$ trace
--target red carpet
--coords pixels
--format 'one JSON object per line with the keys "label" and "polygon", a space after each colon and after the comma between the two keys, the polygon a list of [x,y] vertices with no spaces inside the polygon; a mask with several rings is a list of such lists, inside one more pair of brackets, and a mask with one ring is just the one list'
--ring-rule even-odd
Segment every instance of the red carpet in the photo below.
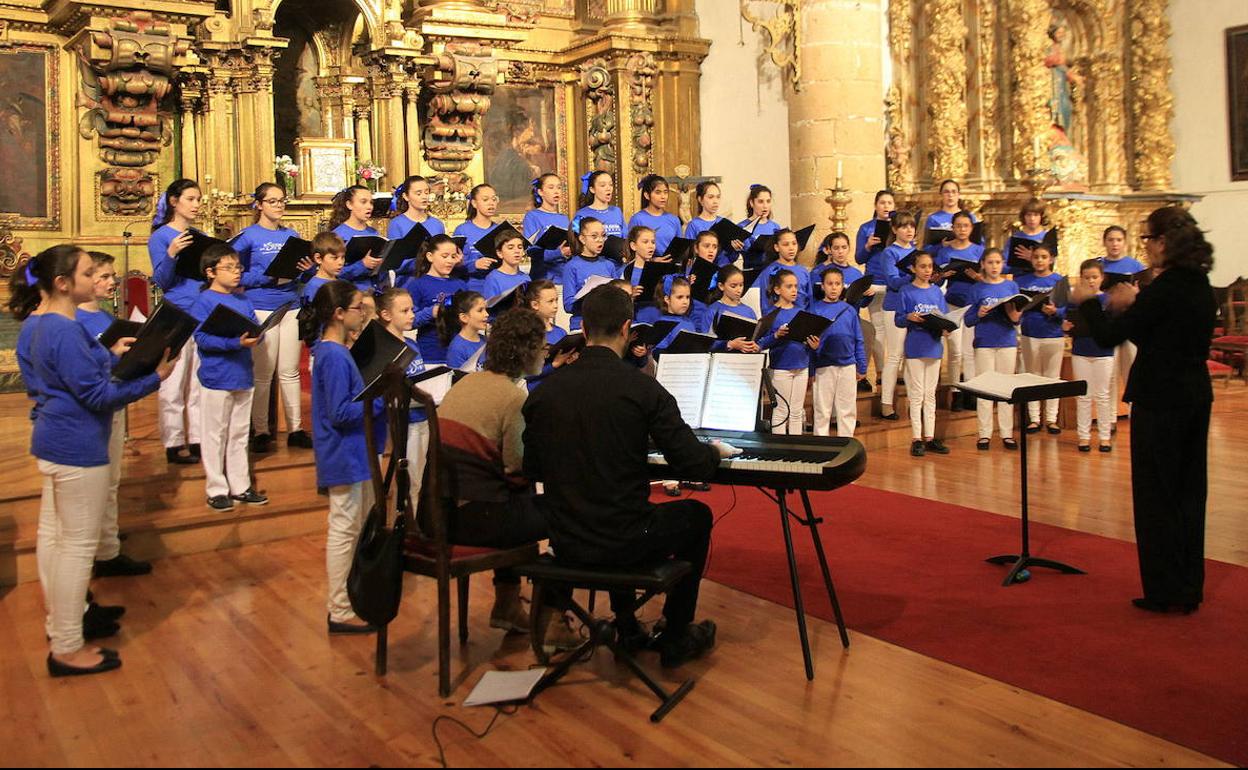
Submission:
{"label": "red carpet", "polygon": [[[1106,717],[1238,765],[1248,765],[1248,569],[1213,561],[1206,562],[1206,603],[1192,616],[1156,616],[1133,608],[1128,600],[1140,594],[1135,544],[1044,525],[1032,525],[1032,552],[1087,570],[1089,575],[1069,576],[1038,568],[1029,583],[1003,588],[1005,569],[984,563],[984,557],[1017,551],[1019,526],[1017,518],[856,486],[812,496],[816,514],[826,517],[820,531],[847,623],[852,629]],[[758,492],[740,488],[735,508],[715,526],[709,579],[789,607],[793,606],[777,509]],[[793,527],[807,612],[833,620],[807,530]],[[711,505],[717,518],[732,505],[732,489],[717,486],[712,493],[696,495]],[[815,659],[816,673],[829,670],[835,636],[824,635]]]}

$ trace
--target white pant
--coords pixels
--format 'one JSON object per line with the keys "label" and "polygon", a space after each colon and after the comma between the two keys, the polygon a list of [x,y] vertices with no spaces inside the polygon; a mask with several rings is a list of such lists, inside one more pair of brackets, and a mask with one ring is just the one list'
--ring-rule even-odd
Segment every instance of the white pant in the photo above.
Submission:
{"label": "white pant", "polygon": [[906,358],[905,363],[905,375],[913,440],[930,440],[934,438],[936,407],[936,393],[940,375],[941,358]]}
{"label": "white pant", "polygon": [[166,448],[180,447],[186,444],[200,444],[201,417],[200,413],[201,385],[198,378],[199,358],[193,337],[186,342],[169,377],[161,383],[158,397],[162,442]]}
{"label": "white pant", "polygon": [[857,372],[854,364],[840,366],[829,366],[816,369],[813,388],[814,423],[813,430],[815,435],[824,436],[830,435],[830,423],[834,412],[837,420],[837,436],[852,437],[856,428],[857,394]]}
{"label": "white pant", "polygon": [[1114,405],[1115,417],[1117,412],[1117,392],[1120,384],[1126,382],[1137,353],[1137,346],[1129,341],[1125,341],[1115,348],[1114,362],[1115,382],[1111,386],[1111,401]]}
{"label": "white pant", "polygon": [[[947,317],[959,324],[959,328],[952,331],[947,338],[949,381],[951,385],[958,383],[963,376],[967,381],[972,378],[975,373],[973,340],[974,328],[966,326],[964,322],[967,307],[951,308]],[[955,399],[960,394],[954,393]]]}
{"label": "white pant", "polygon": [[206,480],[206,493],[209,498],[224,495],[240,495],[251,487],[248,462],[248,439],[249,417],[253,400],[253,389],[230,391],[202,388],[202,438],[201,451]]}
{"label": "white pant", "polygon": [[[1033,338],[1021,335],[1021,348],[1025,372],[1052,378],[1060,377],[1063,352],[1065,347],[1065,340],[1061,338]],[[1059,399],[1044,400],[1044,422],[1048,424],[1056,424],[1058,416]],[[1041,402],[1033,401],[1028,403],[1029,421],[1033,423],[1040,423]]]}
{"label": "white pant", "polygon": [[771,432],[779,434],[802,435],[804,427],[804,406],[806,389],[809,377],[808,368],[794,370],[771,370],[772,382],[777,394],[777,400],[771,418]]}
{"label": "white pant", "polygon": [[[251,409],[251,423],[256,434],[269,434],[269,404],[273,377],[276,369],[279,380],[280,397],[284,410],[288,432],[302,431],[301,410],[301,388],[299,366],[303,343],[298,338],[298,323],[294,311],[285,315],[277,327],[269,330],[256,347],[252,349],[254,366],[254,396]],[[261,324],[271,315],[273,311],[255,311]]]}
{"label": "white pant", "polygon": [[868,339],[864,326],[864,344],[874,362],[876,378],[882,380],[886,356],[883,302],[885,287],[879,286],[867,309],[872,335]]}
{"label": "white pant", "polygon": [[411,482],[410,490],[414,507],[419,504],[419,495],[421,490],[429,445],[429,425],[427,421],[408,424],[407,447],[408,471]]}
{"label": "white pant", "polygon": [[350,622],[356,617],[350,603],[346,583],[352,563],[354,551],[364,518],[373,502],[373,488],[370,480],[347,485],[335,486],[328,489],[329,503],[328,528],[326,546],[326,563],[328,579],[328,595],[327,608],[331,620],[335,622]]}
{"label": "white pant", "polygon": [[115,411],[112,422],[109,445],[109,476],[108,491],[95,560],[109,560],[120,555],[118,491],[121,476],[125,439],[125,409]]}
{"label": "white pant", "polygon": [[[976,373],[983,374],[993,372],[1015,374],[1017,355],[1017,347],[1007,348],[975,348]],[[978,438],[991,438],[993,431],[992,422],[993,402],[980,398],[977,403]],[[1003,438],[1012,438],[1013,422],[1013,407],[1009,404],[1002,402],[996,404],[997,409],[998,427]]]}
{"label": "white pant", "polygon": [[1112,392],[1115,358],[1111,356],[1089,357],[1085,356],[1072,356],[1072,372],[1075,379],[1088,381],[1087,395],[1077,397],[1076,423],[1078,439],[1081,443],[1090,441],[1093,405],[1095,402],[1099,438],[1102,443],[1110,442],[1116,417]]}
{"label": "white pant", "polygon": [[37,564],[49,616],[45,625],[51,640],[51,653],[58,655],[72,654],[83,647],[82,625],[85,599],[100,538],[100,530],[108,495],[109,465],[82,467],[62,465],[40,460],[37,465],[44,478],[43,490],[37,534]]}

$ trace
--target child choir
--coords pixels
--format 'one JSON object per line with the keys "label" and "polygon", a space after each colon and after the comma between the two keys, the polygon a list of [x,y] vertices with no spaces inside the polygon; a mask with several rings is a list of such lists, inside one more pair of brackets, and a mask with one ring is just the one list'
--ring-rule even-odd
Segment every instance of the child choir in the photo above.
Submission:
{"label": "child choir", "polygon": [[[722,190],[714,181],[697,185],[695,217],[685,224],[667,210],[670,191],[663,176],[650,174],[639,182],[638,210],[625,222],[610,173],[595,171],[578,178],[579,207],[571,220],[564,212],[564,180],[549,172],[532,181],[532,205],[518,229],[497,229],[498,193],[487,183],[471,188],[465,220],[452,231],[430,213],[430,179],[412,175],[394,190],[387,236],[398,240],[419,227],[427,234],[416,258],[384,272],[380,253],[345,262],[351,239],[373,235],[373,194],[357,185],[334,196],[329,230],[314,236],[300,279],[274,279],[265,273],[294,231],[282,223],[287,201],[282,187],[264,182],[253,193],[256,221],[226,246],[209,246],[200,262],[204,283],[178,273],[178,255],[191,244],[202,193],[194,180],[178,179],[162,194],[149,244],[154,276],[165,300],[202,322],[221,304],[258,323],[291,302],[301,307],[260,336],[220,337],[199,328],[180,353],[147,377],[119,383],[108,372],[128,340],[107,351],[97,339],[111,320],[97,305],[112,292],[112,263],[67,245],[46,250],[15,276],[11,306],[24,323],[18,343],[19,364],[35,406],[32,450],[47,481],[40,527],[40,565],[48,611],[49,669],[55,676],[95,672],[119,667],[117,654],[84,644],[83,604],[92,565],[118,559],[116,525],[119,407],[159,389],[160,432],[168,463],[203,463],[208,506],[217,512],[268,501],[251,483],[247,452],[271,450],[268,410],[275,375],[291,447],[313,449],[318,485],[329,492],[327,628],[334,634],[372,631],[352,614],[344,586],[356,538],[371,500],[362,411],[378,407],[353,401],[364,385],[348,348],[372,316],[415,352],[411,376],[434,364],[478,369],[496,300],[514,293],[514,304],[536,311],[552,347],[580,327],[577,296],[590,283],[612,282],[634,296],[638,322],[673,321],[676,327],[662,340],[630,349],[639,366],[662,356],[682,332],[711,334],[725,313],[751,319],[774,314],[759,336],[714,341],[712,351],[766,355],[772,432],[799,435],[806,429],[805,401],[810,391],[815,435],[853,436],[870,356],[879,379],[883,420],[896,420],[896,381],[905,377],[915,456],[949,452],[936,431],[936,392],[946,354],[951,384],[985,372],[1025,371],[1058,377],[1066,335],[1073,335],[1074,375],[1089,382],[1088,396],[1078,399],[1078,447],[1089,452],[1094,404],[1102,452],[1112,446],[1114,362],[1128,366],[1133,351],[1104,349],[1080,332],[1069,307],[1043,304],[1020,315],[1014,304],[996,307],[1019,292],[1050,292],[1059,282],[1039,200],[1023,206],[1014,255],[972,242],[975,213],[964,209],[955,180],[940,184],[942,207],[925,219],[927,248],[919,246],[916,215],[896,209],[895,195],[884,189],[875,196],[875,213],[855,234],[830,233],[819,246],[813,270],[797,261],[805,244],[772,217],[772,191],[761,183],[749,186],[742,237],[720,242]],[[1106,273],[1138,273],[1144,266],[1125,254],[1125,231],[1113,226],[1104,232],[1105,258],[1083,261],[1077,280],[1098,291]],[[428,435],[423,412],[412,410],[408,439],[413,484],[419,485]],[[301,342],[313,349],[311,436],[305,428],[300,403]],[[1027,430],[1057,432],[1057,403],[1032,404]],[[801,312],[827,319],[822,333],[799,338],[788,331]],[[577,359],[571,349],[557,352],[525,385],[532,391],[548,373]],[[979,449],[990,449],[994,408],[978,403]],[[1007,448],[1016,448],[1009,407],[999,406],[995,425]],[[558,247],[535,245],[552,227],[569,232]],[[849,303],[846,291],[865,275],[872,285]],[[931,315],[951,321],[952,331],[932,331]],[[612,238],[622,239],[623,259],[603,249]],[[683,253],[670,253],[677,237],[693,242]],[[542,274],[523,270],[526,257]]]}

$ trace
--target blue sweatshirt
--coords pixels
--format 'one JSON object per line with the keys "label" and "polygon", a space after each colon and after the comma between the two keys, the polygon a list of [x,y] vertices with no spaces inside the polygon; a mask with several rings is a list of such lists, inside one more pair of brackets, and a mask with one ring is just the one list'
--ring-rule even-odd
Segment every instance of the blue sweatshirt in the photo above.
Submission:
{"label": "blue sweatshirt", "polygon": [[167,251],[170,244],[182,233],[166,224],[152,233],[148,243],[148,249],[153,268],[152,279],[162,289],[164,298],[180,309],[188,312],[205,284],[201,282],[182,277],[176,274],[176,259],[168,256]]}
{"label": "blue sweatshirt", "polygon": [[[402,238],[410,232],[416,224],[421,224],[431,237],[445,233],[445,225],[438,219],[430,215],[422,222],[417,223],[404,213],[391,219],[387,229],[387,237],[391,240],[397,240]],[[414,274],[417,259],[409,259],[403,261],[395,272],[397,276],[410,277]]]}
{"label": "blue sweatshirt", "polygon": [[[1027,240],[1037,244],[1041,243],[1049,231],[1045,229],[1034,235],[1028,234],[1020,230],[1012,233],[1010,238],[1017,238]],[[1004,256],[1006,264],[1006,272],[1010,271],[1009,260],[1012,255],[1007,253]],[[1030,272],[1028,270],[1022,272]]]}
{"label": "blue sweatshirt", "polygon": [[478,270],[475,265],[476,261],[484,256],[474,245],[493,229],[493,225],[484,229],[477,226],[471,221],[465,221],[455,228],[453,235],[465,237],[467,240],[463,248],[463,265],[467,272],[467,286],[469,290],[481,292],[484,287],[484,280],[490,270]]}
{"label": "blue sweatshirt", "polygon": [[832,324],[820,335],[820,347],[812,355],[812,368],[817,369],[832,366],[855,365],[858,375],[865,375],[867,368],[867,355],[857,309],[842,301],[834,302],[820,301],[812,304],[808,311],[832,320]]}
{"label": "blue sweatshirt", "polygon": [[482,295],[488,300],[501,294],[515,286],[523,285],[530,282],[530,276],[522,271],[512,274],[505,273],[496,268],[488,273],[483,284]]}
{"label": "blue sweatshirt", "polygon": [[[446,353],[446,365],[453,369],[458,369],[466,363],[485,345],[486,341],[484,337],[480,337],[474,342],[466,339],[457,333],[451,340]],[[481,370],[484,360],[484,354],[478,361],[474,371]]]}
{"label": "blue sweatshirt", "polygon": [[405,287],[412,296],[415,314],[414,327],[418,333],[417,341],[423,361],[427,364],[440,364],[447,362],[447,351],[441,344],[438,336],[433,308],[454,295],[458,291],[467,289],[465,282],[457,278],[444,278],[430,273],[409,280]]}
{"label": "blue sweatshirt", "polygon": [[[1072,336],[1072,355],[1087,357],[1112,357],[1115,353],[1115,348],[1100,346],[1092,336]],[[1067,305],[1064,309],[1064,315],[1073,318],[1078,312],[1078,306],[1072,303]],[[1108,295],[1102,292],[1096,296],[1103,309],[1108,305]]]}
{"label": "blue sweatshirt", "polygon": [[371,477],[364,431],[364,403],[352,400],[364,389],[364,383],[347,348],[334,341],[320,340],[317,345],[316,364],[312,371],[311,395],[314,448],[318,487],[332,487],[368,481]]}
{"label": "blue sweatshirt", "polygon": [[[239,338],[220,337],[202,332],[202,326],[196,329],[194,336],[201,360],[198,370],[199,381],[203,387],[215,390],[232,391],[251,389],[254,385],[253,363],[251,349],[242,347]],[[202,324],[218,304],[223,304],[254,322],[258,320],[248,298],[241,294],[227,294],[210,289],[203,291],[190,313]]]}
{"label": "blue sweatshirt", "polygon": [[102,311],[90,311],[79,308],[76,311],[76,320],[86,328],[90,336],[94,339],[98,339],[111,325],[114,320],[114,316],[108,312]]}
{"label": "blue sweatshirt", "polygon": [[894,312],[901,309],[900,289],[912,280],[910,276],[901,272],[896,263],[910,253],[912,249],[895,243],[882,250],[873,253],[866,267],[866,273],[872,276],[874,285],[887,287],[882,310]]}
{"label": "blue sweatshirt", "polygon": [[[419,347],[415,341],[404,337],[402,341],[415,353],[415,357],[409,365],[404,375],[410,379],[425,371],[426,367],[420,353]],[[413,401],[409,413],[409,424],[414,424],[427,421],[427,416],[423,408],[419,408],[415,406],[416,401]]]}
{"label": "blue sweatshirt", "polygon": [[994,307],[1004,299],[1019,293],[1018,285],[1012,280],[1005,280],[997,284],[979,282],[973,287],[964,321],[967,326],[975,328],[973,348],[1009,348],[1018,346],[1015,326],[1004,313],[994,313],[981,318],[978,312],[979,307]]}
{"label": "blue sweatshirt", "polygon": [[[847,290],[850,284],[863,277],[864,272],[854,265],[839,265],[829,261],[820,264],[811,269],[810,274],[812,305],[817,304],[816,295],[816,288],[821,286],[824,274],[831,268],[836,267],[842,272],[843,282],[842,294]],[[859,306],[864,307],[870,304],[871,297],[864,296]]]}
{"label": "blue sweatshirt", "polygon": [[868,250],[866,244],[869,238],[874,234],[877,219],[873,218],[859,226],[856,236],[854,258],[855,262],[860,265],[866,265],[869,261],[871,256],[883,250],[885,244],[878,244],[872,249]]}
{"label": "blue sweatshirt", "polygon": [[[683,237],[690,240],[695,240],[701,233],[709,230],[724,217],[717,216],[711,220],[704,219],[699,216],[695,216],[685,226]],[[721,243],[720,248],[715,261],[717,266],[722,267],[735,261],[736,256],[729,244]]]}
{"label": "blue sweatshirt", "polygon": [[[948,231],[952,231],[952,221],[953,215],[958,212],[947,212],[942,209],[938,209],[929,215],[926,220],[925,224],[926,230]],[[972,212],[970,212],[972,223],[977,223],[980,219]]]}
{"label": "blue sweatshirt", "polygon": [[654,215],[643,209],[635,213],[628,222],[629,229],[636,226],[645,226],[654,230],[656,237],[656,256],[664,255],[673,238],[678,237],[681,231],[681,225],[679,220],[675,215],[665,212],[659,215]]}
{"label": "blue sweatshirt", "polygon": [[[369,292],[373,290],[377,277],[365,267],[362,259],[356,262],[344,265],[338,277],[339,279],[351,282],[361,291]],[[379,232],[370,226],[357,231],[345,222],[333,228],[332,232],[338,235],[345,243],[357,236],[380,236]],[[380,255],[372,254],[373,258]]]}
{"label": "blue sweatshirt", "polygon": [[39,388],[31,441],[31,453],[38,459],[67,466],[92,467],[109,464],[108,449],[113,414],[116,410],[157,390],[161,381],[155,373],[130,381],[113,381],[110,375],[111,354],[79,323],[54,312],[29,317],[22,326],[30,325],[28,361],[31,374],[26,386]]}
{"label": "blue sweatshirt", "polygon": [[617,268],[611,260],[601,256],[590,259],[583,256],[576,256],[569,260],[563,270],[563,302],[565,311],[572,315],[569,328],[574,331],[581,327],[581,317],[573,311],[576,296],[591,276],[600,276],[610,279],[616,278]]}
{"label": "blue sweatshirt", "polygon": [[794,304],[799,308],[804,309],[811,303],[811,284],[809,271],[801,264],[787,265],[775,261],[766,266],[760,273],[754,285],[760,289],[760,309],[763,315],[767,314],[774,308],[775,303],[768,291],[769,282],[772,275],[783,268],[795,274],[798,284],[798,293]]}
{"label": "blue sweatshirt", "polygon": [[[717,318],[725,312],[757,321],[757,316],[751,307],[743,303],[738,305],[728,305],[721,300],[710,304],[703,312],[703,322],[701,326],[702,331],[710,332],[714,329]],[[716,340],[712,348],[712,352],[722,352],[727,350],[727,340]]]}
{"label": "blue sweatshirt", "polygon": [[21,325],[15,346],[15,356],[27,395],[33,402],[28,418],[33,422],[42,403],[45,391],[38,377],[31,354],[30,346],[33,333],[37,326],[32,321],[39,316],[31,316]]}
{"label": "blue sweatshirt", "polygon": [[302,291],[301,302],[303,306],[311,305],[317,292],[326,283],[333,279],[322,278],[315,275],[304,284]]}
{"label": "blue sweatshirt", "polygon": [[294,280],[278,285],[277,280],[264,274],[287,240],[299,236],[295,230],[288,228],[270,230],[257,223],[244,229],[231,243],[245,268],[240,283],[254,307],[259,310],[271,311],[298,299],[298,285]]}
{"label": "blue sweatshirt", "polygon": [[[567,230],[571,226],[567,216],[561,212],[549,212],[538,209],[531,209],[525,213],[522,223],[521,233],[531,242],[536,242],[547,229],[552,226]],[[546,277],[558,286],[564,284],[564,265],[567,261],[560,248],[541,251],[541,258],[545,263]],[[538,251],[535,247],[534,252]]]}
{"label": "blue sweatshirt", "polygon": [[[1064,335],[1061,326],[1064,315],[1064,308],[1059,308],[1053,316],[1046,315],[1039,307],[1023,314],[1021,321],[1021,335],[1037,339],[1061,339]],[[1053,273],[1043,277],[1037,276],[1033,273],[1024,273],[1015,280],[1022,292],[1037,292],[1041,293],[1051,291],[1062,279],[1061,275]]]}
{"label": "blue sweatshirt", "polygon": [[[943,246],[936,252],[935,263],[938,268],[946,268],[952,261],[956,260],[978,264],[984,251],[984,246],[972,243],[963,249],[957,249],[950,246]],[[964,307],[970,303],[970,292],[975,285],[974,281],[953,278],[947,282],[946,293],[946,300],[949,305],[957,307]]]}
{"label": "blue sweatshirt", "polygon": [[1124,274],[1133,274],[1144,270],[1146,266],[1141,262],[1129,256],[1125,256],[1115,260],[1111,260],[1105,257],[1099,258],[1105,273]]}
{"label": "blue sweatshirt", "polygon": [[775,337],[775,331],[792,320],[802,308],[796,307],[781,309],[776,318],[772,330],[759,340],[759,347],[770,352],[768,365],[769,369],[790,371],[808,369],[812,358],[812,350],[805,344],[805,340],[799,340],[790,335]]}
{"label": "blue sweatshirt", "polygon": [[606,236],[626,237],[625,219],[620,208],[615,206],[609,206],[605,209],[597,209],[587,205],[577,210],[574,216],[578,219],[583,219],[587,217],[591,217],[603,223]]}
{"label": "blue sweatshirt", "polygon": [[907,316],[914,311],[920,314],[939,313],[944,314],[948,310],[945,298],[938,287],[934,286],[920,288],[911,283],[904,287],[901,292],[902,309],[895,314],[894,322],[898,327],[907,329],[904,347],[904,357],[908,359],[940,359],[943,355],[943,336],[935,335],[920,326],[908,320]]}

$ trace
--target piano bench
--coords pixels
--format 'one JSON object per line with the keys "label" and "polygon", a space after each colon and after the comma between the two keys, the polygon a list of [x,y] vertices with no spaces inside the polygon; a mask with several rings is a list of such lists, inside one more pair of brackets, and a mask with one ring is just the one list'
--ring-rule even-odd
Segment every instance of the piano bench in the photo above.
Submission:
{"label": "piano bench", "polygon": [[[536,560],[513,568],[517,574],[532,581],[535,604],[550,595],[559,595],[560,610],[571,611],[588,629],[590,638],[568,653],[543,675],[533,691],[534,695],[553,685],[577,663],[590,658],[595,648],[605,646],[610,649],[616,661],[625,664],[660,700],[660,706],[650,716],[651,722],[658,722],[688,694],[695,682],[690,678],[670,694],[641,667],[619,636],[614,619],[597,619],[574,599],[572,591],[576,589],[595,591],[629,591],[642,594],[633,605],[636,610],[655,596],[666,592],[693,569],[689,563],[671,560],[619,567],[598,567],[587,565],[559,563],[553,556],[544,555]],[[545,615],[535,607],[531,614],[530,638],[535,655],[542,664],[550,662],[542,647],[545,629],[540,627]]]}

